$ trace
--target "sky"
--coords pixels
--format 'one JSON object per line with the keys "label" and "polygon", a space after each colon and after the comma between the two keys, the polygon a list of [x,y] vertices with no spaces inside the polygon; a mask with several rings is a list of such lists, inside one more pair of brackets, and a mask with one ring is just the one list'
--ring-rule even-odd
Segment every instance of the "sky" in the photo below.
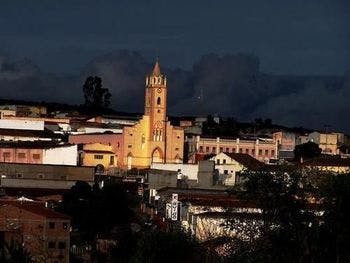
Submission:
{"label": "sky", "polygon": [[350,133],[350,124],[344,117],[350,110],[350,29],[350,0],[241,0],[179,0],[175,1],[147,0],[115,0],[111,1],[73,0],[69,1],[55,0],[0,0],[0,97],[41,101],[53,101],[71,103],[82,103],[81,87],[85,78],[90,75],[102,76],[104,87],[109,88],[112,94],[112,107],[117,110],[133,112],[143,112],[144,78],[150,71],[155,60],[159,58],[163,71],[168,75],[169,91],[169,115],[199,115],[214,114],[234,117],[240,120],[249,121],[259,117],[272,119],[276,123],[291,126],[301,126],[320,129],[326,125],[333,129]]}
{"label": "sky", "polygon": [[112,50],[125,49],[138,51],[150,61],[159,56],[167,66],[189,68],[201,55],[212,52],[222,54],[243,52],[257,55],[261,60],[261,68],[264,72],[283,74],[313,74],[340,75],[350,68],[350,3],[346,0],[295,0],[291,1],[271,0],[220,0],[216,1],[206,0],[179,0],[175,1],[147,0],[118,0],[108,1],[74,0],[70,1],[52,0],[28,0],[24,1],[10,0],[1,0],[0,5],[0,53],[14,57],[26,57],[45,70],[56,73],[77,73],[94,57],[101,55]]}

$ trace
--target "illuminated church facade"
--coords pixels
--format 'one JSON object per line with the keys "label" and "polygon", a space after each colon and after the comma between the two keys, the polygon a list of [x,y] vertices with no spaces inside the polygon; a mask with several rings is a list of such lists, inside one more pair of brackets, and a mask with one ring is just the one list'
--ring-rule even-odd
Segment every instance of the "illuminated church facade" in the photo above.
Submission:
{"label": "illuminated church facade", "polygon": [[151,74],[146,77],[145,86],[145,104],[143,117],[133,126],[127,126],[123,128],[123,133],[119,135],[116,150],[117,160],[119,167],[128,169],[135,168],[145,168],[150,167],[152,163],[181,163],[183,160],[184,132],[182,128],[171,125],[167,118],[167,81],[166,76],[161,73],[159,62],[157,61]]}

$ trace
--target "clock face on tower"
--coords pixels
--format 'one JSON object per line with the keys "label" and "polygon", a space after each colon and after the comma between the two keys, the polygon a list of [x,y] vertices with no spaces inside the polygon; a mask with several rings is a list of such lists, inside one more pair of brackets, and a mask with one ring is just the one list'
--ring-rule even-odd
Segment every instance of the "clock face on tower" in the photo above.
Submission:
{"label": "clock face on tower", "polygon": [[157,90],[158,93],[161,93],[162,91],[161,87],[160,89],[159,87]]}

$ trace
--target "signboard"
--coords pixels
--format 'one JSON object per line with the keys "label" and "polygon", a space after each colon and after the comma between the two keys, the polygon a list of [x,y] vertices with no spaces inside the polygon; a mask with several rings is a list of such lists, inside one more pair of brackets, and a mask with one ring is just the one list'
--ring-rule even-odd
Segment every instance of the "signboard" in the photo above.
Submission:
{"label": "signboard", "polygon": [[172,194],[171,209],[171,220],[175,221],[178,220],[178,194]]}

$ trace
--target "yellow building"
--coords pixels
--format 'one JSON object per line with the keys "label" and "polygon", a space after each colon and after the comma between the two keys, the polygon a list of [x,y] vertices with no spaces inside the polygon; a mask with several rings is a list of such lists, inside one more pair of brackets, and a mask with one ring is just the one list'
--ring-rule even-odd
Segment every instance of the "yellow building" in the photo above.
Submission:
{"label": "yellow building", "polygon": [[112,146],[98,143],[93,143],[91,144],[85,144],[82,151],[80,155],[80,164],[84,166],[93,166],[101,172],[103,172],[111,168],[113,168],[117,166],[115,155]]}
{"label": "yellow building", "polygon": [[123,132],[120,136],[118,144],[118,166],[129,169],[134,168],[145,168],[150,167],[152,163],[182,163],[183,157],[184,133],[182,128],[172,126],[166,117],[167,111],[167,79],[161,72],[159,63],[157,61],[151,74],[146,77],[145,100],[145,109],[144,114],[140,121],[133,126],[123,128]]}

